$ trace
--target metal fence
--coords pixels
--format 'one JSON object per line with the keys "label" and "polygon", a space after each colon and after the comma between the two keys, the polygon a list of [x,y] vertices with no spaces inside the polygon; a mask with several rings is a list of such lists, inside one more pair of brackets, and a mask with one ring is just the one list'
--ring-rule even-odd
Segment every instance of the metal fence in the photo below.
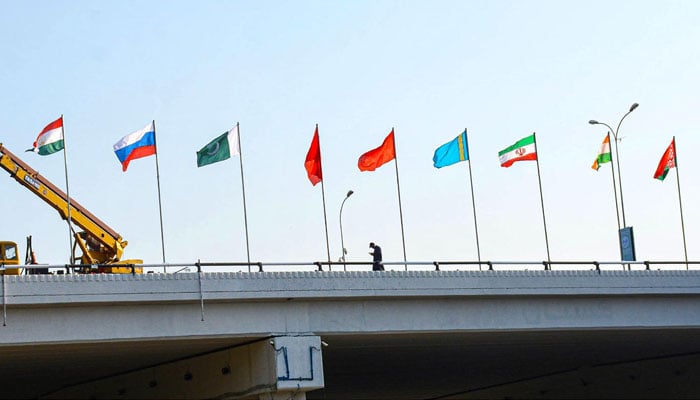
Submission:
{"label": "metal fence", "polygon": [[[302,262],[196,262],[188,263],[126,264],[98,264],[90,265],[68,264],[40,265],[0,265],[0,274],[27,275],[49,274],[100,273],[100,269],[118,266],[130,269],[133,274],[137,268],[142,268],[145,273],[228,272],[251,272],[324,271],[371,271],[373,262],[332,262],[324,261]],[[699,269],[700,261],[576,261],[415,261],[403,262],[382,262],[386,271],[461,271],[481,271],[542,270],[546,271],[593,270],[682,270]]]}

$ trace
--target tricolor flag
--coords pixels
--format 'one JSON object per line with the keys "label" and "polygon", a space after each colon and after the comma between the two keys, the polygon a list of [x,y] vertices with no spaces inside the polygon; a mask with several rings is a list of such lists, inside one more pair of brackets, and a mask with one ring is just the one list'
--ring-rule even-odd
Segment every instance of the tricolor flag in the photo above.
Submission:
{"label": "tricolor flag", "polygon": [[146,157],[156,153],[155,128],[155,124],[153,120],[148,125],[141,129],[125,136],[114,144],[113,148],[117,157],[122,165],[123,171],[126,171],[130,162],[135,159]]}
{"label": "tricolor flag", "polygon": [[362,171],[373,171],[384,164],[396,158],[394,142],[394,131],[392,127],[391,131],[380,146],[361,155],[358,161],[358,168]]}
{"label": "tricolor flag", "polygon": [[593,169],[597,171],[600,167],[600,164],[611,162],[610,138],[609,132],[604,139],[602,143],[600,151],[597,157],[592,166],[592,170]]}
{"label": "tricolor flag", "polygon": [[514,144],[499,152],[499,159],[502,167],[509,167],[516,161],[537,160],[537,155],[535,143],[535,135],[533,134],[518,141]]}
{"label": "tricolor flag", "polygon": [[64,149],[63,125],[62,116],[56,120],[47,125],[40,133],[33,144],[33,148],[26,151],[33,151],[41,155],[48,155]]}
{"label": "tricolor flag", "polygon": [[232,156],[238,155],[240,154],[239,143],[238,125],[213,140],[209,143],[197,153],[197,166],[200,167],[228,159]]}
{"label": "tricolor flag", "polygon": [[322,170],[321,154],[318,127],[317,125],[315,131],[309,150],[308,150],[304,165],[307,172],[308,179],[309,179],[313,186],[322,181],[323,177]]}
{"label": "tricolor flag", "polygon": [[667,175],[670,169],[676,167],[676,160],[675,141],[675,137],[664,153],[658,165],[653,178],[663,181]]}
{"label": "tricolor flag", "polygon": [[437,148],[434,153],[433,159],[434,167],[436,168],[440,168],[464,161],[469,159],[467,141],[466,130],[458,136],[458,137],[447,143]]}

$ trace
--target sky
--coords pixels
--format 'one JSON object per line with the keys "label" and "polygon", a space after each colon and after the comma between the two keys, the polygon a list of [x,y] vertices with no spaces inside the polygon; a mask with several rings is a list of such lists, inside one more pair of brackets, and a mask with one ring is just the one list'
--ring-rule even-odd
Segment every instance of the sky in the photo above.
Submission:
{"label": "sky", "polygon": [[[475,261],[478,255],[467,162],[439,169],[432,167],[433,150],[467,128],[481,260],[497,261],[546,261],[543,207],[552,261],[619,261],[616,210],[609,163],[596,172],[590,168],[607,130],[587,123],[593,118],[615,127],[634,102],[640,106],[624,120],[617,135],[626,224],[634,229],[637,260],[684,260],[676,169],[663,182],[653,179],[654,170],[672,138],[676,138],[683,215],[689,260],[700,260],[700,159],[691,152],[700,147],[698,101],[700,90],[700,3],[693,1],[414,1],[408,0],[306,1],[1,1],[0,21],[0,142],[56,185],[65,188],[63,156],[24,153],[44,126],[63,114],[70,195],[129,241],[124,257],[162,263],[156,157],[135,160],[124,173],[111,147],[122,137],[155,120],[166,262],[173,263],[247,261],[240,163],[238,157],[197,169],[195,152],[239,122],[251,261],[310,262],[327,260],[322,186],[309,183],[303,164],[317,123],[319,127],[330,255],[335,262],[341,255],[340,208],[348,190],[355,191],[343,206],[342,227],[348,261],[370,261],[370,240],[382,246],[385,261],[403,261],[401,213],[408,261]],[[23,254],[26,236],[32,235],[36,256],[41,263],[58,264],[68,262],[68,227],[52,208],[2,172],[0,206],[3,211],[0,240],[17,241]],[[397,159],[370,173],[357,170],[359,155],[380,145],[392,127],[395,131]],[[501,168],[498,152],[536,131],[538,159]]]}

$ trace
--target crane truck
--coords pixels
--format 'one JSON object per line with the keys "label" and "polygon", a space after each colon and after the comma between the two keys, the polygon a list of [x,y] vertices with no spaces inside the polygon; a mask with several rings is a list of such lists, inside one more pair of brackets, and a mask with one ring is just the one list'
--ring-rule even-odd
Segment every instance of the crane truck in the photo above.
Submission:
{"label": "crane truck", "polygon": [[[68,197],[65,193],[7,149],[0,142],[0,167],[7,171],[14,180],[33,193],[57,211],[62,219],[66,220],[70,217],[71,222],[83,231],[77,232],[71,227],[75,240],[72,250],[71,259],[80,265],[75,272],[84,273],[142,273],[143,269],[140,265],[144,261],[136,259],[121,260],[123,252],[128,243],[113,229],[94,215],[72,198],[68,202]],[[17,246],[14,242],[2,241],[0,245],[1,254],[0,262],[4,265],[19,265]],[[19,274],[19,268],[5,268],[5,274]],[[80,256],[76,257],[77,248],[82,252]]]}

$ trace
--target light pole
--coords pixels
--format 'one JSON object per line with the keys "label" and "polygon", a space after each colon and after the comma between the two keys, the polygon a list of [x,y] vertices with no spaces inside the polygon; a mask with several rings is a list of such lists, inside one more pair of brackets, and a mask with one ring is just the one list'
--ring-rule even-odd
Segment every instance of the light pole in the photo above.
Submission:
{"label": "light pole", "polygon": [[[618,173],[618,177],[620,198],[620,205],[622,216],[622,223],[623,229],[627,229],[626,221],[626,217],[624,205],[620,164],[619,158],[618,143],[621,140],[618,136],[619,130],[622,123],[625,118],[640,105],[637,103],[633,103],[630,108],[628,112],[626,112],[620,120],[615,131],[608,123],[601,122],[594,120],[590,120],[588,124],[595,125],[604,125],[612,134],[614,139],[615,149],[615,154]],[[619,218],[618,220],[618,229],[619,227]],[[616,211],[617,209],[617,201],[616,203]],[[620,241],[623,238],[619,237]]]}
{"label": "light pole", "polygon": [[[341,243],[342,249],[342,254],[341,259],[344,264],[345,261],[345,256],[347,252],[344,246],[344,242],[342,224],[342,215],[343,207],[348,198],[354,193],[351,189],[347,193],[345,198],[341,204],[339,216],[340,226]],[[345,263],[344,265],[344,271],[346,268]]]}

